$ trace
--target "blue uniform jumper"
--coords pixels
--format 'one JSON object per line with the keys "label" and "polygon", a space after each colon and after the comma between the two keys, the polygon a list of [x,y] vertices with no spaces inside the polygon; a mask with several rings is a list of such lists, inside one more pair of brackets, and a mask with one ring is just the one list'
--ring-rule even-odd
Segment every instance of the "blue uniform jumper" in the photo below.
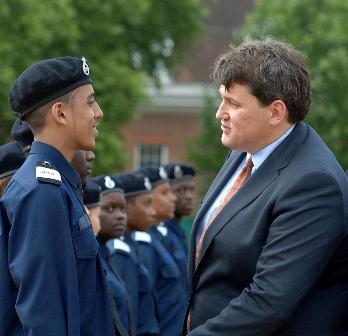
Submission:
{"label": "blue uniform jumper", "polygon": [[186,296],[185,289],[180,278],[180,272],[175,262],[170,254],[161,242],[161,234],[157,231],[156,227],[152,227],[149,232],[152,242],[148,242],[136,239],[140,254],[154,284],[156,299],[156,308],[160,330],[160,334],[164,336],[176,336],[181,335],[182,326],[186,309]]}
{"label": "blue uniform jumper", "polygon": [[164,225],[167,229],[167,235],[163,237],[166,243],[166,246],[169,251],[174,259],[180,271],[182,281],[186,290],[187,297],[188,299],[188,287],[187,272],[188,252],[185,234],[179,223],[173,220],[168,220],[164,222]]}
{"label": "blue uniform jumper", "polygon": [[[103,335],[115,335],[105,276],[99,251],[99,246],[93,234],[90,222],[78,197],[76,191],[79,180],[79,176],[62,154],[50,145],[35,141],[32,145],[30,155],[9,183],[0,204],[0,336],[28,335],[35,336],[48,335],[52,336]],[[46,160],[49,166],[61,174],[61,184],[56,184],[55,178],[40,182],[36,177],[36,166]]]}
{"label": "blue uniform jumper", "polygon": [[102,257],[102,262],[106,275],[117,309],[121,322],[123,326],[129,333],[130,331],[130,326],[129,315],[132,308],[128,306],[127,297],[128,293],[126,291],[125,287],[121,283],[118,278],[114,271],[110,266],[108,262],[109,256],[110,256],[108,247],[103,243],[99,242],[101,255]]}
{"label": "blue uniform jumper", "polygon": [[113,245],[113,241],[109,241],[107,245],[111,251],[111,259],[120,276],[124,282],[130,295],[132,302],[132,306],[135,307],[134,311],[136,318],[136,330],[138,336],[143,335],[159,335],[159,328],[155,308],[154,289],[148,271],[139,259],[139,257],[136,244],[131,236],[126,231],[123,236],[123,241],[129,246],[129,251],[121,249],[115,249]]}

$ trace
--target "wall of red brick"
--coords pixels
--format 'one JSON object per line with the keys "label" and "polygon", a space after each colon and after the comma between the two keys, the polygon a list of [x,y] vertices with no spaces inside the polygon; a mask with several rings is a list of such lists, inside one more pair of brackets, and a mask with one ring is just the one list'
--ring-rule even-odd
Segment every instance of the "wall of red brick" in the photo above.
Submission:
{"label": "wall of red brick", "polygon": [[187,156],[187,142],[199,133],[200,129],[199,122],[199,116],[195,113],[165,114],[167,113],[146,113],[145,115],[141,115],[132,122],[123,128],[122,135],[125,143],[125,147],[128,154],[128,158],[125,170],[132,170],[134,166],[133,158],[134,144],[163,144],[168,146],[169,154],[168,158],[170,162],[190,162]]}

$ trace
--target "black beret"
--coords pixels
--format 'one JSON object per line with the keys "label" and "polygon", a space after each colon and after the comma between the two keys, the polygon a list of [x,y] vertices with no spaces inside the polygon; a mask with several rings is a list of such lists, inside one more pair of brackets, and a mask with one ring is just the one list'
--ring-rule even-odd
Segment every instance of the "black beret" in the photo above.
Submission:
{"label": "black beret", "polygon": [[118,174],[117,176],[123,184],[124,188],[125,195],[126,197],[139,195],[141,194],[150,192],[152,187],[149,178],[147,177],[143,174],[139,172],[135,172],[131,173],[126,173]]}
{"label": "black beret", "polygon": [[26,158],[23,152],[21,145],[17,142],[13,141],[0,146],[0,178],[2,178],[14,174],[17,169],[19,169],[24,162]]}
{"label": "black beret", "polygon": [[10,89],[9,96],[9,103],[13,111],[17,113],[20,118],[22,118],[31,112],[57,98],[83,85],[92,83],[89,73],[89,68],[86,62],[85,58],[80,59],[75,57],[67,56],[43,60],[32,65],[28,68],[15,80]]}
{"label": "black beret", "polygon": [[88,180],[84,186],[83,197],[83,202],[87,208],[93,208],[99,206],[100,197],[100,193],[101,191],[99,185],[89,180]]}
{"label": "black beret", "polygon": [[23,120],[19,119],[16,119],[11,130],[11,136],[24,147],[31,146],[31,145],[34,140],[34,136],[32,131],[28,123]]}
{"label": "black beret", "polygon": [[196,175],[196,171],[195,169],[192,165],[180,163],[169,163],[164,166],[164,167],[167,173],[171,183],[173,184],[184,180],[194,178],[192,177]]}
{"label": "black beret", "polygon": [[159,184],[164,182],[168,182],[168,176],[163,166],[158,166],[160,167],[145,167],[138,170],[141,173],[148,177],[153,187],[154,187]]}
{"label": "black beret", "polygon": [[115,177],[106,175],[101,175],[103,176],[98,176],[91,179],[91,180],[99,186],[101,191],[101,196],[111,192],[115,192],[124,193],[124,187],[120,179],[119,179]]}

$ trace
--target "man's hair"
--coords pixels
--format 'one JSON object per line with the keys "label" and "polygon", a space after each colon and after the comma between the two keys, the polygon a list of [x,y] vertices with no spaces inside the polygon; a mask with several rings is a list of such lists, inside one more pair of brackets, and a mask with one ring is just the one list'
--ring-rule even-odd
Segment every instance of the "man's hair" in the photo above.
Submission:
{"label": "man's hair", "polygon": [[38,134],[41,130],[45,124],[45,121],[47,114],[50,110],[53,105],[57,102],[62,102],[67,104],[70,105],[72,101],[74,91],[70,91],[62,96],[40,107],[32,112],[23,119],[30,125],[34,135]]}
{"label": "man's hair", "polygon": [[296,123],[304,119],[310,110],[311,98],[310,78],[306,68],[302,54],[290,45],[280,42],[269,37],[259,41],[246,41],[239,46],[231,49],[217,59],[213,72],[213,78],[219,85],[223,85],[227,91],[235,84],[247,85],[251,94],[255,96],[262,105],[266,106],[277,100],[282,100],[286,105],[289,115],[289,122]]}

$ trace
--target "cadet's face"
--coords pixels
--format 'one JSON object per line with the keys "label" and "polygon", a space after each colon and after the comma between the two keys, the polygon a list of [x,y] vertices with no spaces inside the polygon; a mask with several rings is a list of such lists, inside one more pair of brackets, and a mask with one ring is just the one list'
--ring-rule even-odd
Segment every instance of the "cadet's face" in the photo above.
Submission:
{"label": "cadet's face", "polygon": [[155,212],[151,205],[152,197],[151,193],[145,193],[135,196],[131,197],[129,201],[127,201],[127,214],[128,220],[127,225],[130,231],[136,230],[141,231],[146,231],[150,228],[150,224],[153,223],[154,219]]}
{"label": "cadet's face", "polygon": [[171,188],[168,182],[164,182],[156,186],[152,191],[152,206],[156,212],[155,216],[156,224],[157,224],[165,220],[174,218],[175,204],[177,198],[176,197],[171,190]]}
{"label": "cadet's face", "polygon": [[100,200],[100,205],[101,209],[100,216],[101,229],[98,235],[101,240],[106,241],[110,239],[116,238],[120,236],[125,232],[127,220],[126,207],[126,203],[124,195],[118,192],[111,192],[102,196]]}
{"label": "cadet's face", "polygon": [[177,197],[175,213],[180,216],[185,216],[191,214],[191,213],[194,209],[195,195],[195,183],[193,179],[189,179],[191,180],[186,180],[179,182],[176,183],[172,185],[172,190],[175,196]]}
{"label": "cadet's face", "polygon": [[258,99],[250,93],[246,85],[235,84],[225,92],[225,87],[221,86],[219,91],[222,98],[222,101],[216,114],[216,118],[221,121],[221,128],[222,132],[221,141],[224,146],[240,151],[245,151],[252,154],[264,147],[268,140],[270,130],[269,125],[269,106],[262,106]]}
{"label": "cadet's face", "polygon": [[95,146],[95,141],[98,133],[97,126],[98,121],[102,118],[103,114],[99,106],[94,97],[93,85],[87,84],[76,89],[72,94],[71,108],[70,129],[71,131],[70,136],[74,139],[75,149],[92,150]]}
{"label": "cadet's face", "polygon": [[91,174],[92,170],[92,162],[95,158],[95,154],[91,151],[78,150],[71,163],[76,170],[79,174],[81,179],[82,184],[83,183],[85,182],[87,177]]}

